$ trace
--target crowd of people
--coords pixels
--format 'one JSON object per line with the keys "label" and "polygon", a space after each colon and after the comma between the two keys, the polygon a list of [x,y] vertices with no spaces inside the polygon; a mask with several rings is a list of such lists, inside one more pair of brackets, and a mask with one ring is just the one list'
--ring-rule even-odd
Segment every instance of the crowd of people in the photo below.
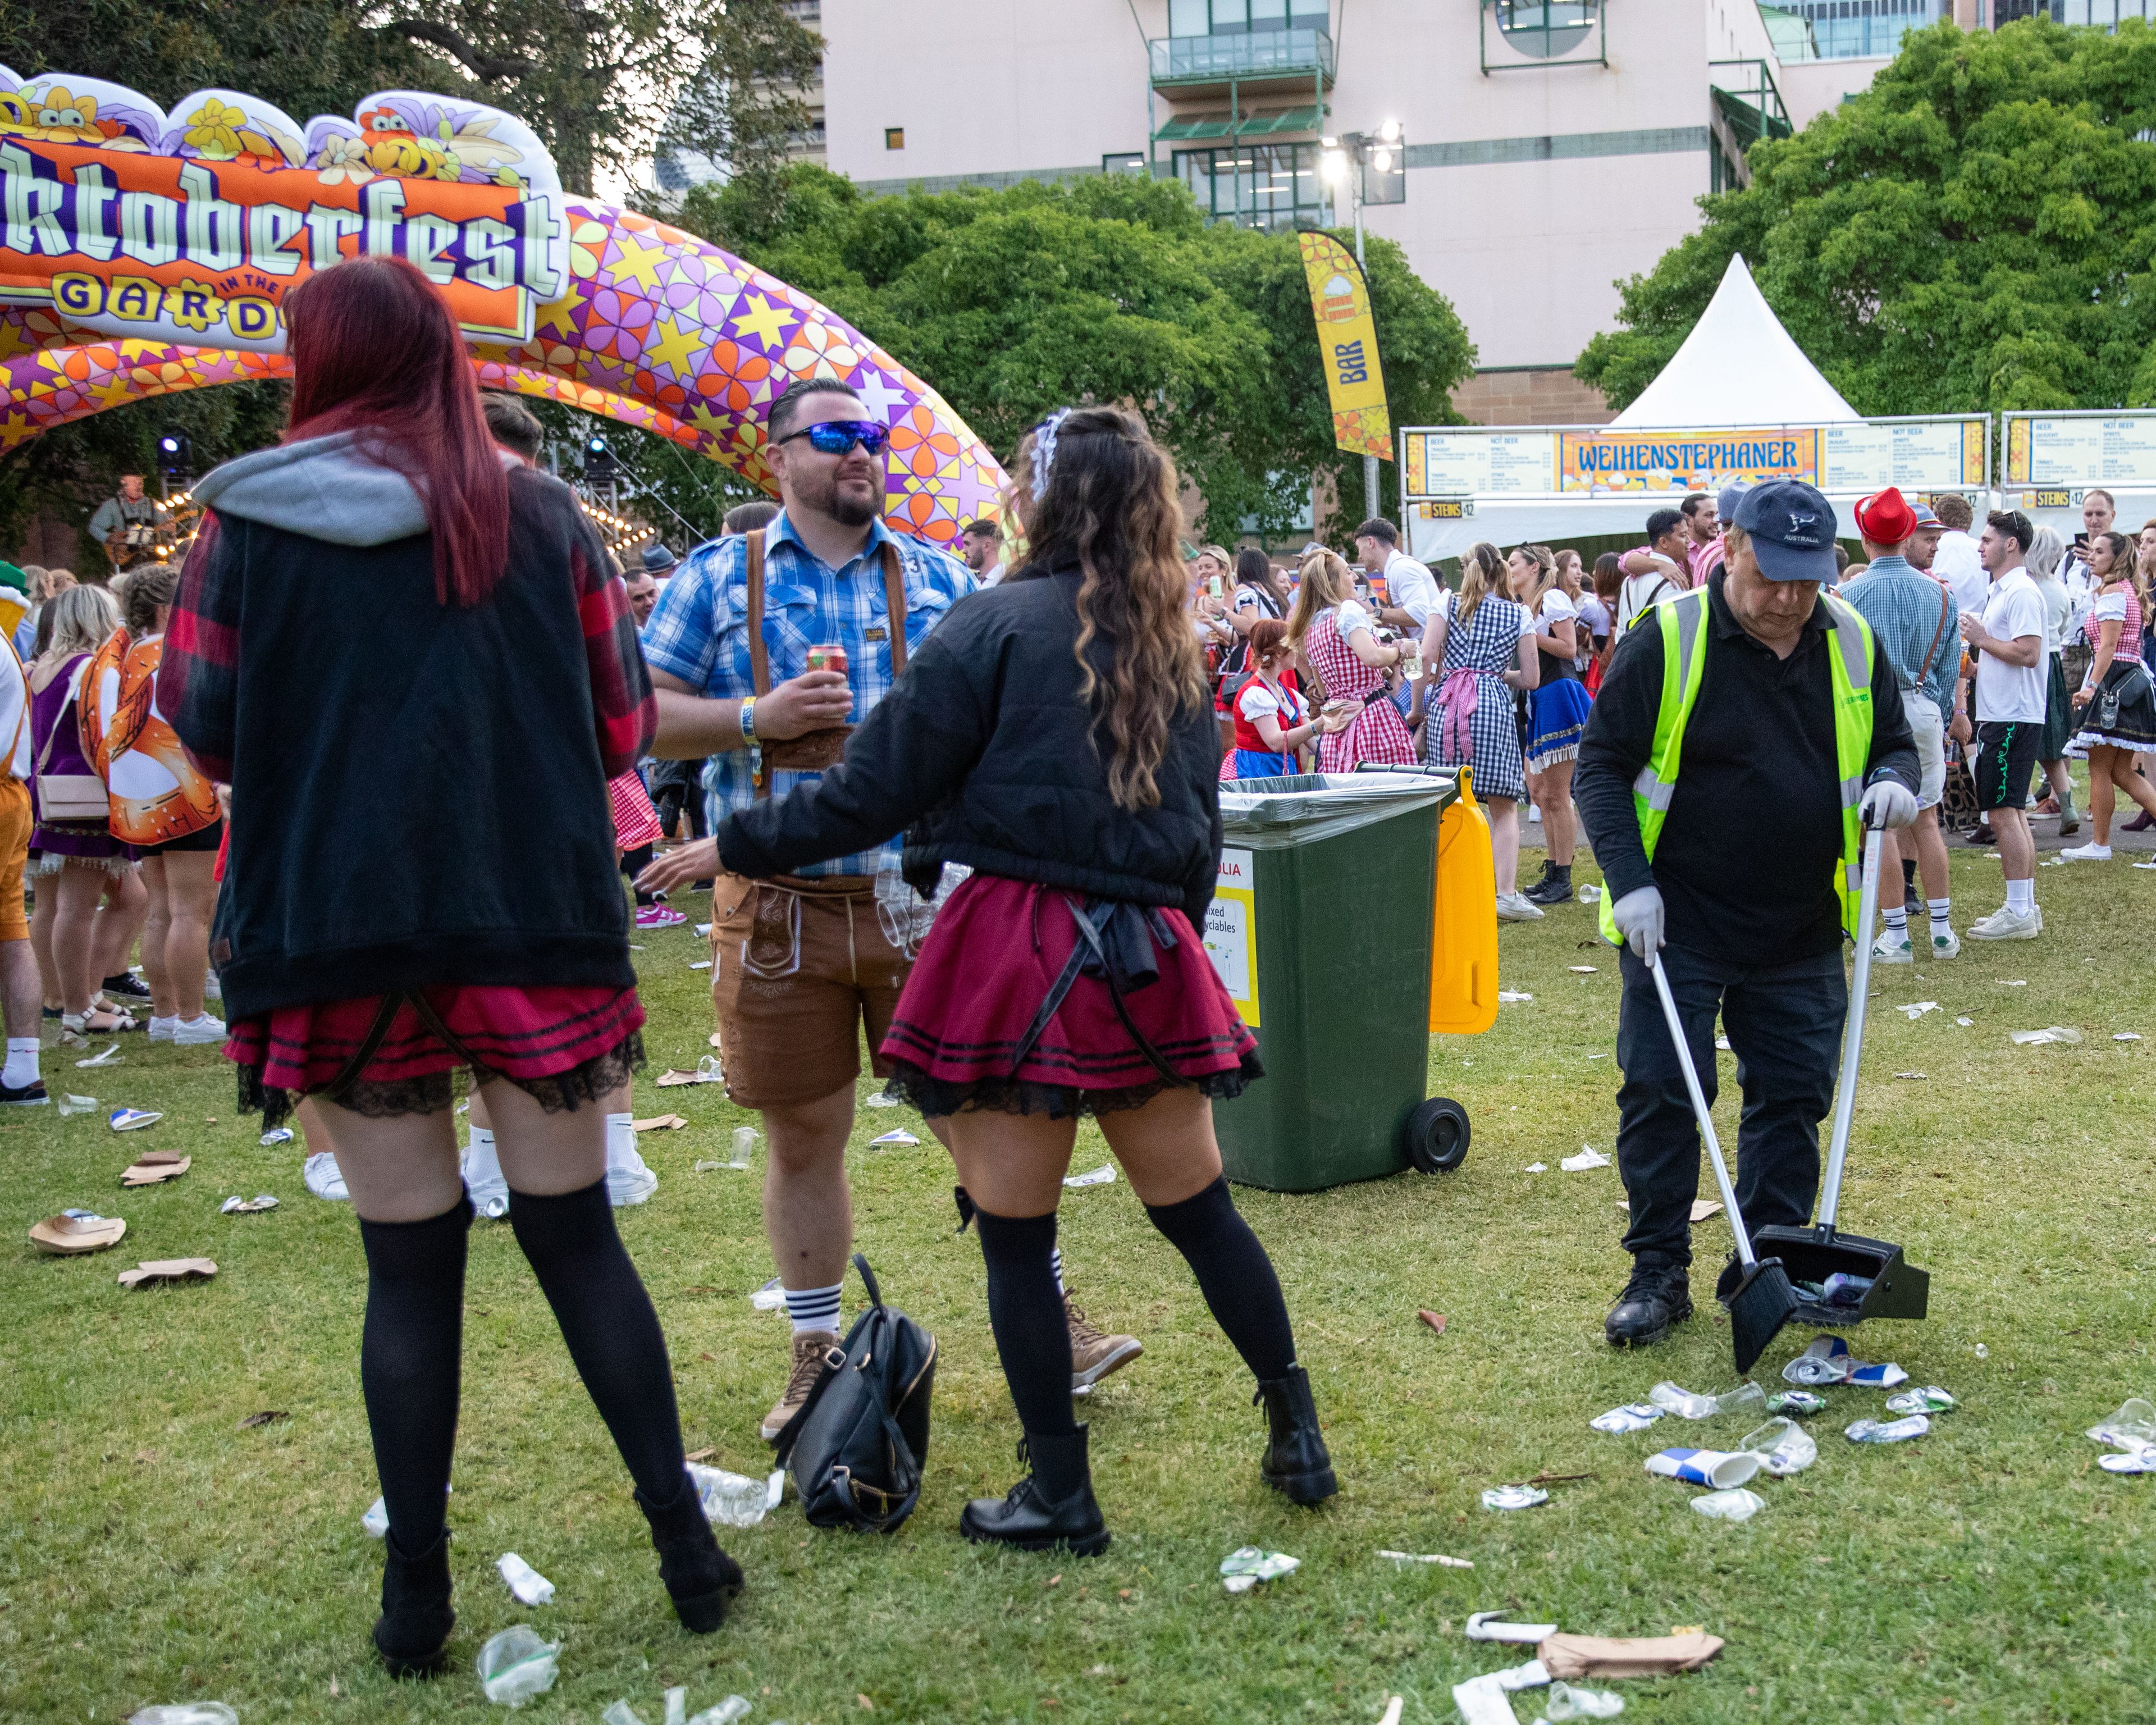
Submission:
{"label": "crowd of people", "polygon": [[[9,1046],[0,1101],[38,1103],[39,1008],[72,1040],[133,1029],[129,1000],[148,998],[151,1036],[224,1046],[246,1107],[305,1125],[311,1189],[354,1206],[367,1270],[359,1373],[389,1525],[376,1646],[393,1672],[436,1669],[454,1622],[447,1541],[468,1233],[477,1215],[506,1219],[623,1460],[681,1623],[716,1630],[742,1584],[686,1475],[667,1342],[612,1214],[657,1186],[634,1148],[628,1088],[644,1052],[630,932],[686,921],[668,896],[710,886],[712,1008],[727,1096],[759,1117],[769,1149],[762,1214],[791,1332],[763,1437],[793,1431],[841,1355],[854,1216],[845,1161],[862,1060],[950,1153],[988,1269],[988,1313],[1021,1436],[1018,1482],[963,1512],[964,1538],[1027,1550],[1100,1551],[1111,1538],[1073,1401],[1144,1352],[1072,1300],[1055,1216],[1079,1120],[1091,1117],[1250,1374],[1266,1423],[1259,1476],[1297,1505],[1338,1490],[1281,1285],[1224,1181],[1212,1106],[1264,1078],[1261,1055],[1199,939],[1215,887],[1221,784],[1417,762],[1466,773],[1491,818],[1499,916],[1522,922],[1573,901],[1575,846],[1591,841],[1609,885],[1594,916],[1624,963],[1620,1145],[1635,1272],[1607,1322],[1613,1343],[1650,1342],[1690,1314],[1688,1209],[1698,1171],[1689,1106],[1644,978],[1666,965],[1704,1070],[1717,1014],[1745,1058],[1744,1206],[1754,1224],[1808,1214],[1845,999],[1840,956],[1860,830],[1887,830],[1922,882],[1934,956],[1953,956],[1941,811],[1956,749],[1999,844],[2009,900],[1979,938],[2041,932],[2028,882],[2026,788],[2038,762],[2087,757],[2099,854],[2119,791],[2156,809],[2136,758],[2155,744],[2143,547],[2098,524],[2048,572],[2071,601],[2060,609],[2024,567],[2047,550],[2022,516],[1994,512],[1973,545],[1986,584],[1966,608],[1943,564],[1955,516],[1887,491],[1857,506],[1864,560],[1843,569],[1830,504],[1787,483],[1686,499],[1622,555],[1473,545],[1449,588],[1378,517],[1355,531],[1357,565],[1314,545],[1285,574],[1256,549],[1183,551],[1176,469],[1135,413],[1086,406],[1048,415],[1014,450],[999,516],[967,525],[956,557],[884,523],[886,425],[842,382],[797,380],[769,404],[764,454],[778,492],[678,562],[661,546],[623,572],[568,489],[539,470],[540,427],[516,402],[480,393],[448,305],[408,263],[367,258],[316,273],[286,298],[295,392],[284,441],[207,475],[185,569],[147,562],[108,585],[43,579],[16,687],[0,838],[28,862],[37,916],[0,880],[0,963]],[[1544,875],[1520,890],[1521,803],[1543,829]],[[1912,959],[1906,901],[1876,934],[1882,962]],[[1771,805],[1768,837],[1726,816]],[[1726,742],[1681,760],[1686,732]]]}

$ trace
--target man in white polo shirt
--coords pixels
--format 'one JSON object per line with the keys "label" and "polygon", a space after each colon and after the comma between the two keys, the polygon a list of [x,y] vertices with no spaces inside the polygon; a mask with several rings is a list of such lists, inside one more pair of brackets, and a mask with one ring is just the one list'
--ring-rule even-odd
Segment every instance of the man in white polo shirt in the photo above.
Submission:
{"label": "man in white polo shirt", "polygon": [[1419,638],[1438,598],[1438,583],[1428,567],[1399,550],[1399,529],[1388,519],[1373,518],[1358,526],[1354,536],[1358,560],[1365,573],[1384,579],[1386,600],[1379,613],[1383,622]]}
{"label": "man in white polo shirt", "polygon": [[2041,934],[2043,923],[2033,896],[2034,845],[2025,805],[2045,723],[2047,699],[2046,624],[2044,601],[2023,565],[2035,531],[2027,516],[2016,510],[1991,512],[1979,540],[1979,556],[1990,578],[1981,616],[1965,614],[1959,620],[1963,639],[1975,664],[1975,705],[1978,723],[1973,763],[1979,805],[1995,834],[2005,880],[2006,904],[2000,911],[1970,927],[1969,937],[1982,940],[2028,939]]}

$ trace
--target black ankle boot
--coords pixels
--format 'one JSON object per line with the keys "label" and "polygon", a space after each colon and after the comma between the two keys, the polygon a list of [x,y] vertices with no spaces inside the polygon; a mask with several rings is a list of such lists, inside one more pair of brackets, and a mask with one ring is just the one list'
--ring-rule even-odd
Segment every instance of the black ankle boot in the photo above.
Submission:
{"label": "black ankle boot", "polygon": [[[1029,1435],[1018,1447],[1021,1461],[1038,1469],[1020,1480],[1003,1499],[973,1499],[961,1516],[960,1532],[970,1542],[1001,1543],[1027,1551],[1066,1549],[1074,1555],[1091,1556],[1106,1549],[1111,1539],[1091,1489],[1086,1453],[1088,1428],[1081,1424],[1072,1435]],[[1042,1474],[1060,1480],[1076,1480],[1075,1487],[1058,1501],[1051,1501],[1038,1475]]]}
{"label": "black ankle boot", "polygon": [[740,1593],[745,1579],[740,1566],[716,1543],[695,1486],[685,1476],[671,1503],[657,1507],[639,1489],[634,1497],[650,1524],[653,1545],[660,1555],[660,1574],[682,1625],[693,1633],[709,1634],[721,1625],[732,1600]]}
{"label": "black ankle boot", "polygon": [[447,1551],[448,1534],[444,1531],[428,1550],[415,1558],[403,1554],[393,1529],[385,1537],[385,1566],[382,1592],[382,1611],[372,1635],[384,1665],[393,1677],[429,1674],[441,1666],[456,1616],[450,1604],[451,1584]]}
{"label": "black ankle boot", "polygon": [[1270,1427],[1270,1441],[1260,1466],[1264,1480],[1297,1504],[1312,1505],[1337,1494],[1337,1480],[1321,1433],[1306,1370],[1296,1364],[1281,1379],[1259,1381],[1254,1401],[1264,1402]]}

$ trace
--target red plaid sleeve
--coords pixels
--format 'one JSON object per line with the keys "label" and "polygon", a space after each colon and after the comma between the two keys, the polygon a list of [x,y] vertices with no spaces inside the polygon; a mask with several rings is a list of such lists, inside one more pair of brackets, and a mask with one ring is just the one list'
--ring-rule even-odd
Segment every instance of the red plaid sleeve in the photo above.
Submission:
{"label": "red plaid sleeve", "polygon": [[629,770],[648,750],[656,732],[656,704],[623,581],[612,573],[594,530],[579,517],[580,531],[572,551],[596,719],[597,737],[605,774],[610,778]]}
{"label": "red plaid sleeve", "polygon": [[239,640],[240,582],[213,512],[206,512],[186,559],[168,623],[157,685],[157,702],[198,769],[217,783],[231,783],[234,751]]}

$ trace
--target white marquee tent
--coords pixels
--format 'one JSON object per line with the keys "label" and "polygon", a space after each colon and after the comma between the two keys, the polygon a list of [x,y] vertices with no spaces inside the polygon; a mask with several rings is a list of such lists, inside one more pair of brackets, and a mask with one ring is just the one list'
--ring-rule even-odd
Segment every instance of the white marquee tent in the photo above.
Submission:
{"label": "white marquee tent", "polygon": [[[1807,358],[1766,304],[1742,257],[1733,255],[1712,300],[1688,337],[1650,385],[1612,422],[1612,429],[1640,430],[1817,424],[1861,418]],[[1458,521],[1425,521],[1410,509],[1413,554],[1424,561],[1455,557],[1483,539],[1506,547],[1526,542],[1642,531],[1647,514],[1667,503],[1630,497],[1580,498],[1481,504],[1474,518]]]}

